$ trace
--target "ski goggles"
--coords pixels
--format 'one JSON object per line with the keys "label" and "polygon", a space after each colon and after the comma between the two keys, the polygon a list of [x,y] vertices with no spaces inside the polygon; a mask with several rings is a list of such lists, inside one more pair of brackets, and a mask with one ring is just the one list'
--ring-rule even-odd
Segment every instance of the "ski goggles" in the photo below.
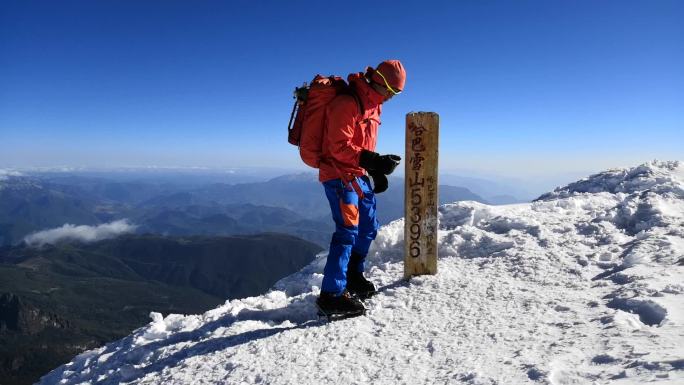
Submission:
{"label": "ski goggles", "polygon": [[401,90],[396,90],[392,87],[389,84],[384,76],[380,71],[376,69],[375,72],[376,73],[383,79],[384,83],[384,85],[387,89],[389,91],[393,94],[396,95],[400,94],[403,91]]}

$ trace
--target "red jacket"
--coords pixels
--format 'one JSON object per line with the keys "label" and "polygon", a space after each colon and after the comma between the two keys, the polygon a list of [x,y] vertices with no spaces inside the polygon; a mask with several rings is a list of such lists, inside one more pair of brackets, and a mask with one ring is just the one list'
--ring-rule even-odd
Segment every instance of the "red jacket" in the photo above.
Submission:
{"label": "red jacket", "polygon": [[338,95],[328,106],[326,112],[325,134],[322,147],[322,159],[319,169],[319,181],[323,182],[333,179],[343,177],[349,180],[354,176],[360,176],[365,174],[365,170],[359,166],[359,157],[362,150],[375,151],[380,120],[381,108],[384,98],[365,81],[362,73],[356,73],[348,75],[348,82],[355,91],[364,109],[360,112],[359,103],[355,97],[350,95]]}

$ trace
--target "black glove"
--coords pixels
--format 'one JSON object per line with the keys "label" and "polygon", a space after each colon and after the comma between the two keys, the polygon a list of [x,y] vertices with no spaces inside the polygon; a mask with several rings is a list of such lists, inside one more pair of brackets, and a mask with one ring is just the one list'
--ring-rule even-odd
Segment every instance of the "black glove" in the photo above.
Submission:
{"label": "black glove", "polygon": [[387,190],[388,188],[388,181],[387,177],[383,174],[379,173],[371,173],[373,174],[368,174],[372,177],[373,181],[373,192],[377,194],[381,193]]}
{"label": "black glove", "polygon": [[390,175],[401,161],[401,157],[397,155],[380,155],[374,152],[366,150],[362,150],[359,160],[359,166],[365,169],[370,173],[380,173],[386,175]]}

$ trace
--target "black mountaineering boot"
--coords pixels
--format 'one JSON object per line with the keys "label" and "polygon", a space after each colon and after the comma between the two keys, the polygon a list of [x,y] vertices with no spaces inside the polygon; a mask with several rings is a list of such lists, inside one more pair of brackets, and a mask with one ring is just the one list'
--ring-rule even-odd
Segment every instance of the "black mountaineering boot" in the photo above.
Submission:
{"label": "black mountaineering boot", "polygon": [[376,289],[372,282],[368,281],[361,272],[357,272],[347,271],[347,290],[360,299],[364,300],[370,297],[376,293]]}
{"label": "black mountaineering boot", "polygon": [[346,318],[365,314],[365,308],[361,301],[351,296],[346,289],[341,295],[336,295],[333,293],[322,292],[316,302],[316,304],[321,314],[331,318],[340,316]]}
{"label": "black mountaineering boot", "polygon": [[376,293],[376,289],[372,282],[368,281],[363,275],[363,273],[357,270],[358,265],[362,258],[362,256],[354,252],[352,252],[349,263],[347,273],[347,290],[354,295],[363,300],[367,299]]}

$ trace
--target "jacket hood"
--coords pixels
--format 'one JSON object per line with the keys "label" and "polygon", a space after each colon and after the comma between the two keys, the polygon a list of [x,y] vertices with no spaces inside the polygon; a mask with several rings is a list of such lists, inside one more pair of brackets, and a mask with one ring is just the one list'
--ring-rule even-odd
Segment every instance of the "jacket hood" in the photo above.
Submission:
{"label": "jacket hood", "polygon": [[365,110],[376,107],[382,104],[384,100],[384,96],[379,93],[372,88],[365,79],[363,72],[350,74],[348,77],[348,81],[350,85],[356,92],[363,105]]}

